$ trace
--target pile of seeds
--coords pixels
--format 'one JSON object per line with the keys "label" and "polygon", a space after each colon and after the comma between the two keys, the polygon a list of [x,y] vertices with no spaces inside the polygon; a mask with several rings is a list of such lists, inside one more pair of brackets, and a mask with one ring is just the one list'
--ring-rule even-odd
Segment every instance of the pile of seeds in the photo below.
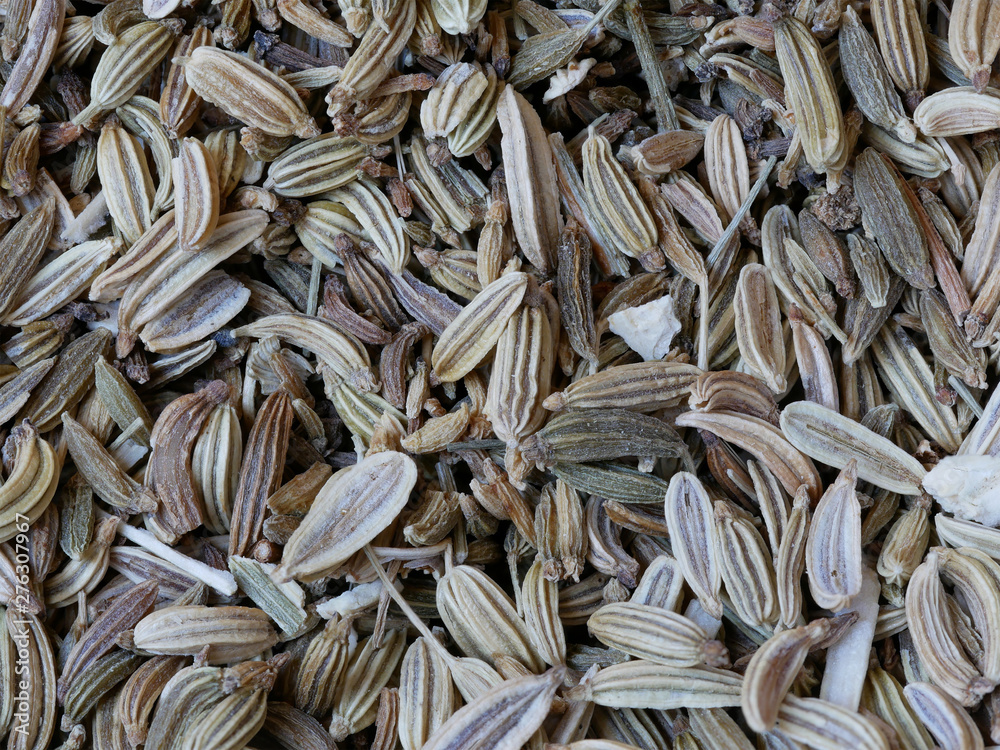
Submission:
{"label": "pile of seeds", "polygon": [[0,438],[0,734],[10,750],[198,750],[371,748],[375,750],[664,750],[975,750],[1000,741],[1000,405],[995,363],[1000,353],[1000,3],[989,0],[723,0],[338,0],[3,0],[0,36]]}

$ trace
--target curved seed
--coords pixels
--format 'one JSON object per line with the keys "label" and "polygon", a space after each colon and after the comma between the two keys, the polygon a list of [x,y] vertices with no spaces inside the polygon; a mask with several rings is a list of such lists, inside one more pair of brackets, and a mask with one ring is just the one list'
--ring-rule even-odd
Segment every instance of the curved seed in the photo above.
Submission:
{"label": "curved seed", "polygon": [[995,683],[985,679],[970,662],[961,645],[952,616],[946,605],[944,588],[939,577],[942,556],[932,549],[922,564],[914,571],[906,591],[905,604],[910,635],[921,664],[935,684],[963,706],[974,706],[982,696],[993,689]]}
{"label": "curved seed", "polygon": [[357,388],[366,393],[376,388],[377,380],[371,368],[368,352],[355,339],[339,331],[331,324],[319,318],[297,313],[284,313],[263,317],[254,322],[233,331],[233,336],[260,338],[273,335],[284,341],[314,352],[322,363]]}
{"label": "curved seed", "polygon": [[690,412],[675,419],[678,426],[692,427],[710,432],[722,439],[749,452],[772,471],[789,494],[793,494],[801,484],[805,484],[814,498],[820,495],[820,484],[817,471],[811,460],[792,445],[781,432],[769,424],[757,418],[733,413],[708,413]]}
{"label": "curved seed", "polygon": [[933,735],[941,747],[952,747],[973,750],[982,750],[984,743],[982,734],[967,711],[942,689],[928,683],[916,682],[907,685],[903,690],[904,695],[921,721]]}
{"label": "curved seed", "polygon": [[861,548],[861,510],[855,489],[857,478],[857,463],[851,460],[819,500],[812,518],[806,546],[806,570],[808,574],[810,592],[817,604],[835,612],[845,608],[853,597],[861,590],[863,558]]}
{"label": "curved seed", "polygon": [[51,445],[39,436],[37,430],[26,421],[13,429],[4,446],[4,452],[12,466],[0,491],[0,542],[4,542],[16,536],[24,525],[35,523],[46,509],[54,496],[60,471],[59,460]]}
{"label": "curved seed", "polygon": [[151,529],[161,538],[172,541],[202,524],[203,512],[191,471],[191,449],[203,424],[214,408],[229,397],[229,387],[224,381],[213,381],[197,392],[181,396],[170,403],[157,419],[152,431],[150,441],[152,449],[145,475],[145,483],[160,501],[160,507],[149,519]]}

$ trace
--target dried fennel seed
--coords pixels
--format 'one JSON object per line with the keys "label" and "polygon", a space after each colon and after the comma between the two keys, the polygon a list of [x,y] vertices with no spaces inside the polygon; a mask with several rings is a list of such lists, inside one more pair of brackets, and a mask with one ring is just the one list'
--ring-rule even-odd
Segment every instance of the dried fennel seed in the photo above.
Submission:
{"label": "dried fennel seed", "polygon": [[1000,80],[1000,9],[995,1],[727,0],[719,5],[629,0],[116,0],[91,6],[59,0],[0,0],[0,740],[13,750],[136,748],[151,750],[331,749],[480,750],[983,748],[1000,742]]}

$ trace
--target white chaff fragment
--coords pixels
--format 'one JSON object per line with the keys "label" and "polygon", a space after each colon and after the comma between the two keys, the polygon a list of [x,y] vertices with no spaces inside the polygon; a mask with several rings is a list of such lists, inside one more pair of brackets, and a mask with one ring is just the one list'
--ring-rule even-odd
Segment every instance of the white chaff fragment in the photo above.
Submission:
{"label": "white chaff fragment", "polygon": [[[383,590],[383,585],[381,581],[377,580],[372,582],[360,584],[351,589],[336,596],[317,606],[316,614],[325,619],[330,619],[335,615],[343,618],[357,613],[376,605],[379,601]],[[398,580],[394,584],[395,589],[401,592],[403,587]]]}
{"label": "white chaff fragment", "polygon": [[608,321],[611,330],[624,339],[628,346],[641,355],[646,362],[662,359],[669,351],[674,336],[681,330],[681,324],[674,311],[674,302],[670,294],[665,296],[643,305],[622,310],[609,316]]}
{"label": "white chaff fragment", "polygon": [[[234,577],[227,571],[219,570],[181,553],[161,542],[150,532],[130,525],[121,520],[116,533],[164,560],[177,566],[183,571],[224,595],[230,596],[236,593],[237,585]],[[110,514],[99,513],[100,517],[111,517]]]}
{"label": "white chaff fragment", "polygon": [[852,598],[848,606],[841,614],[857,613],[858,619],[849,627],[841,638],[828,649],[820,694],[821,699],[841,706],[851,711],[858,711],[865,678],[868,672],[871,647],[879,611],[879,597],[881,590],[877,576],[870,568],[864,568],[862,575],[862,587],[860,592]]}
{"label": "white chaff fragment", "polygon": [[990,527],[1000,527],[1000,457],[985,455],[968,455],[947,456],[928,472],[922,483],[923,488],[937,500],[943,509],[962,519],[976,521]]}
{"label": "white chaff fragment", "polygon": [[103,191],[101,191],[77,214],[75,218],[65,226],[62,235],[63,239],[73,244],[81,244],[86,241],[99,229],[106,224],[109,210]]}
{"label": "white chaff fragment", "polygon": [[722,624],[721,618],[716,618],[706,611],[698,599],[692,599],[685,609],[684,616],[693,621],[707,633],[709,638],[715,638],[721,628]]}
{"label": "white chaff fragment", "polygon": [[564,69],[557,70],[550,79],[548,89],[543,97],[543,102],[547,103],[571,91],[583,81],[590,70],[597,62],[595,58],[587,58],[579,62],[573,61]]}

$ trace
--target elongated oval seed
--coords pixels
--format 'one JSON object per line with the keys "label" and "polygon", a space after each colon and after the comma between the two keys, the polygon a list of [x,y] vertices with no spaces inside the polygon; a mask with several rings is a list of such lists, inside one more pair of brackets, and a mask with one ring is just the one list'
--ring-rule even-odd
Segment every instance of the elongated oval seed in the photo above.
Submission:
{"label": "elongated oval seed", "polygon": [[543,563],[537,559],[524,577],[522,597],[525,621],[532,644],[546,663],[553,666],[566,664],[566,641],[563,625],[559,616],[559,606],[558,587],[555,582],[546,578],[543,573]]}
{"label": "elongated oval seed", "polygon": [[846,82],[860,108],[868,120],[885,129],[894,129],[903,141],[912,142],[916,136],[913,124],[906,117],[902,102],[879,55],[878,49],[853,8],[848,6],[844,12],[839,36],[842,68]]}
{"label": "elongated oval seed", "polygon": [[64,411],[62,418],[63,433],[76,466],[88,481],[98,496],[112,506],[124,509],[129,513],[152,512],[158,508],[158,502],[153,492],[139,484],[125,473],[104,446],[84,427]]}
{"label": "elongated oval seed", "polygon": [[95,385],[101,401],[113,420],[123,431],[130,428],[138,419],[141,426],[132,432],[133,438],[145,445],[149,445],[151,431],[153,427],[153,420],[142,401],[122,374],[101,357],[95,364]]}
{"label": "elongated oval seed", "polygon": [[726,649],[720,642],[710,640],[705,631],[696,623],[681,615],[652,606],[623,602],[604,605],[588,620],[588,629],[600,642],[634,656],[667,666],[686,667],[707,663],[713,666],[726,666],[728,661]]}
{"label": "elongated oval seed", "polygon": [[996,587],[1000,580],[1000,566],[986,555],[974,549],[951,550],[943,548],[934,548],[940,553],[942,561],[941,573],[944,581],[950,585],[967,601],[969,612],[976,630],[982,638],[983,652],[977,660],[977,667],[984,677],[995,683],[1000,681],[1000,633],[996,616],[1000,609],[1000,590]]}
{"label": "elongated oval seed", "polygon": [[665,497],[665,516],[675,556],[680,564],[685,580],[699,598],[701,605],[713,616],[719,618],[722,614],[722,603],[719,597],[721,586],[721,569],[718,559],[718,533],[715,523],[712,503],[702,483],[695,475],[685,472],[679,472],[672,477]]}
{"label": "elongated oval seed", "polygon": [[776,621],[778,616],[778,601],[775,589],[775,574],[771,556],[762,536],[751,522],[736,511],[729,502],[719,501],[715,503],[715,519],[719,526],[719,543],[718,550],[723,582],[728,593],[732,608],[744,622],[756,628]]}
{"label": "elongated oval seed", "polygon": [[302,197],[316,195],[338,188],[358,178],[357,166],[364,155],[363,145],[353,138],[343,138],[334,133],[328,133],[303,142],[286,150],[271,163],[264,187],[273,190],[281,196]]}
{"label": "elongated oval seed", "polygon": [[440,613],[452,636],[465,654],[492,662],[497,654],[515,659],[532,671],[541,671],[542,661],[532,644],[526,625],[514,608],[513,603],[494,581],[475,569],[464,565],[453,568],[438,584],[437,602]]}
{"label": "elongated oval seed", "polygon": [[12,69],[5,77],[5,83],[0,96],[0,104],[12,115],[17,114],[29,101],[34,94],[57,51],[57,43],[61,34],[66,16],[67,4],[65,0],[44,0],[34,4],[28,23],[28,35]]}
{"label": "elongated oval seed", "polygon": [[663,360],[608,367],[594,374],[575,380],[562,391],[552,394],[543,401],[543,406],[552,411],[586,408],[620,408],[649,413],[674,405],[690,394],[692,385],[703,373],[700,369],[688,363]]}
{"label": "elongated oval seed", "polygon": [[[13,717],[9,746],[13,750],[48,747],[56,726],[56,682],[57,666],[52,644],[46,626],[37,616],[18,611],[14,606],[6,608],[4,626],[12,636],[16,633],[19,637],[18,653],[25,668],[17,683],[11,682],[5,689],[17,690],[13,694],[25,698],[36,710],[20,717]],[[10,677],[15,677],[12,669]]]}
{"label": "elongated oval seed", "polygon": [[802,401],[790,404],[783,409],[780,422],[783,433],[793,445],[816,460],[842,470],[851,459],[857,461],[858,478],[891,491],[916,496],[926,472],[916,459],[908,455],[895,444],[848,418],[823,406],[810,402]]}
{"label": "elongated oval seed", "polygon": [[224,663],[246,659],[262,652],[277,643],[277,636],[267,615],[260,609],[246,607],[189,605],[169,607],[147,615],[135,626],[134,639],[136,647],[149,652],[169,655],[196,654],[207,646],[209,663]]}
{"label": "elongated oval seed", "polygon": [[733,672],[704,666],[681,668],[668,667],[641,660],[634,660],[602,669],[592,678],[566,692],[571,700],[588,700],[602,706],[621,708],[670,710],[680,708],[725,708],[739,705],[743,678]]}
{"label": "elongated oval seed", "polygon": [[217,168],[207,147],[198,139],[187,138],[181,143],[179,155],[173,159],[173,180],[175,187],[176,221],[180,244],[183,249],[194,250],[200,247],[211,235],[219,222],[220,198]]}
{"label": "elongated oval seed", "polygon": [[497,342],[505,327],[508,320],[520,304],[527,290],[529,278],[524,272],[514,272],[503,276],[483,289],[469,305],[464,308],[454,320],[442,333],[432,353],[432,364],[437,375],[444,383],[456,381],[478,366]]}
{"label": "elongated oval seed", "polygon": [[0,279],[0,313],[5,315],[20,294],[26,281],[30,278],[48,243],[53,230],[55,214],[55,206],[53,201],[47,200],[18,221],[0,240],[0,252],[7,261]]}
{"label": "elongated oval seed", "polygon": [[559,235],[559,211],[557,182],[551,147],[547,139],[538,114],[512,86],[508,85],[500,95],[497,105],[497,117],[502,133],[501,148],[511,206],[511,220],[515,234],[526,256],[543,273],[551,267]]}
{"label": "elongated oval seed", "polygon": [[177,58],[174,62],[183,66],[186,82],[204,99],[218,105],[229,114],[269,135],[280,136],[296,135],[301,138],[311,138],[319,135],[319,129],[292,86],[262,66],[239,54],[206,46],[195,48],[187,58]]}
{"label": "elongated oval seed", "polygon": [[608,460],[626,455],[639,456],[679,456],[683,451],[682,444],[676,432],[664,422],[653,417],[621,409],[571,410],[551,419],[545,427],[521,441],[521,451],[525,459],[547,466],[562,462],[583,462]]}
{"label": "elongated oval seed", "polygon": [[409,456],[392,450],[367,456],[361,463],[335,473],[321,489],[305,517],[285,546],[281,564],[273,571],[272,576],[279,584],[294,579],[304,581],[315,580],[327,574],[369,542],[392,522],[404,507],[417,480],[417,466]]}
{"label": "elongated oval seed", "polygon": [[856,160],[855,189],[863,215],[865,227],[876,239],[888,264],[913,286],[923,289],[933,287],[935,280],[926,239],[920,228],[919,218],[910,198],[912,192],[888,157],[869,147]]}
{"label": "elongated oval seed", "polygon": [[262,210],[247,210],[228,213],[221,217],[216,229],[198,252],[189,252],[176,247],[147,275],[134,281],[123,296],[118,311],[119,334],[115,352],[121,357],[126,356],[135,344],[136,333],[147,323],[153,323],[183,297],[186,291],[210,270],[261,236],[267,225],[268,215]]}
{"label": "elongated oval seed", "polygon": [[117,118],[112,117],[107,120],[102,128],[97,147],[97,166],[99,178],[106,185],[117,185],[117,189],[106,192],[109,210],[117,228],[130,244],[136,241],[152,224],[154,186],[146,159],[138,140],[124,129]]}
{"label": "elongated oval seed", "polygon": [[794,740],[805,744],[817,750],[842,750],[845,746],[857,750],[890,750],[890,743],[873,721],[859,714],[832,703],[813,698],[799,698],[787,695],[779,711],[777,728]]}
{"label": "elongated oval seed", "polygon": [[645,262],[657,254],[658,229],[649,210],[633,182],[629,180],[623,168],[614,157],[609,140],[592,129],[583,147],[583,179],[592,212],[603,233],[610,237],[621,252]]}
{"label": "elongated oval seed", "polygon": [[331,104],[331,114],[335,114],[341,102],[365,100],[370,97],[390,72],[394,61],[410,37],[417,20],[417,3],[398,0],[387,5],[378,22],[371,23],[344,68],[339,81],[326,97]]}
{"label": "elongated oval seed", "polygon": [[175,27],[158,21],[146,21],[128,27],[111,43],[105,53],[101,56],[91,81],[90,104],[73,117],[73,122],[89,128],[102,113],[125,103],[137,90],[152,69],[157,66],[173,46]]}
{"label": "elongated oval seed", "polygon": [[374,183],[366,179],[359,179],[350,182],[329,193],[325,197],[346,207],[368,233],[378,250],[385,265],[395,273],[400,273],[409,259],[407,238],[403,230],[404,222],[398,217],[389,200]]}
{"label": "elongated oval seed", "polygon": [[785,83],[789,103],[801,128],[802,148],[811,167],[821,173],[833,168],[841,158],[846,148],[845,126],[831,71],[818,42],[806,26],[797,18],[790,16],[777,20],[774,25],[776,54]]}
{"label": "elongated oval seed", "polygon": [[559,666],[538,677],[525,677],[505,682],[499,687],[479,697],[457,712],[429,738],[422,750],[517,750],[530,739],[549,713],[554,695],[566,671]]}
{"label": "elongated oval seed", "polygon": [[64,700],[67,692],[76,676],[95,660],[114,647],[115,638],[123,631],[136,625],[139,621],[153,606],[158,592],[158,585],[156,581],[147,581],[136,585],[114,600],[111,606],[95,620],[80,639],[74,644],[67,658],[58,681],[58,691],[59,701]]}
{"label": "elongated oval seed", "polygon": [[189,666],[175,673],[163,687],[152,722],[149,727],[145,745],[148,750],[169,750],[172,746],[172,739],[197,720],[200,714],[219,702],[225,697],[222,684],[222,670],[216,668],[203,666]]}
{"label": "elongated oval seed", "polygon": [[903,0],[873,0],[871,10],[872,21],[887,70],[895,83],[905,93],[907,105],[912,109],[917,106],[923,97],[929,78],[928,53],[922,25],[916,5]]}
{"label": "elongated oval seed", "polygon": [[733,301],[737,339],[742,358],[749,371],[764,380],[775,394],[783,393],[787,386],[785,375],[786,351],[777,294],[769,269],[761,264],[748,264],[741,269]]}
{"label": "elongated oval seed", "polygon": [[448,666],[444,659],[427,641],[425,637],[420,637],[410,646],[403,658],[400,670],[399,740],[405,750],[420,750],[426,742],[451,716],[455,709],[455,692]]}
{"label": "elongated oval seed", "polygon": [[249,686],[239,688],[209,710],[201,715],[189,729],[191,740],[184,743],[185,750],[242,750],[257,733],[265,721],[267,701],[267,691]]}

